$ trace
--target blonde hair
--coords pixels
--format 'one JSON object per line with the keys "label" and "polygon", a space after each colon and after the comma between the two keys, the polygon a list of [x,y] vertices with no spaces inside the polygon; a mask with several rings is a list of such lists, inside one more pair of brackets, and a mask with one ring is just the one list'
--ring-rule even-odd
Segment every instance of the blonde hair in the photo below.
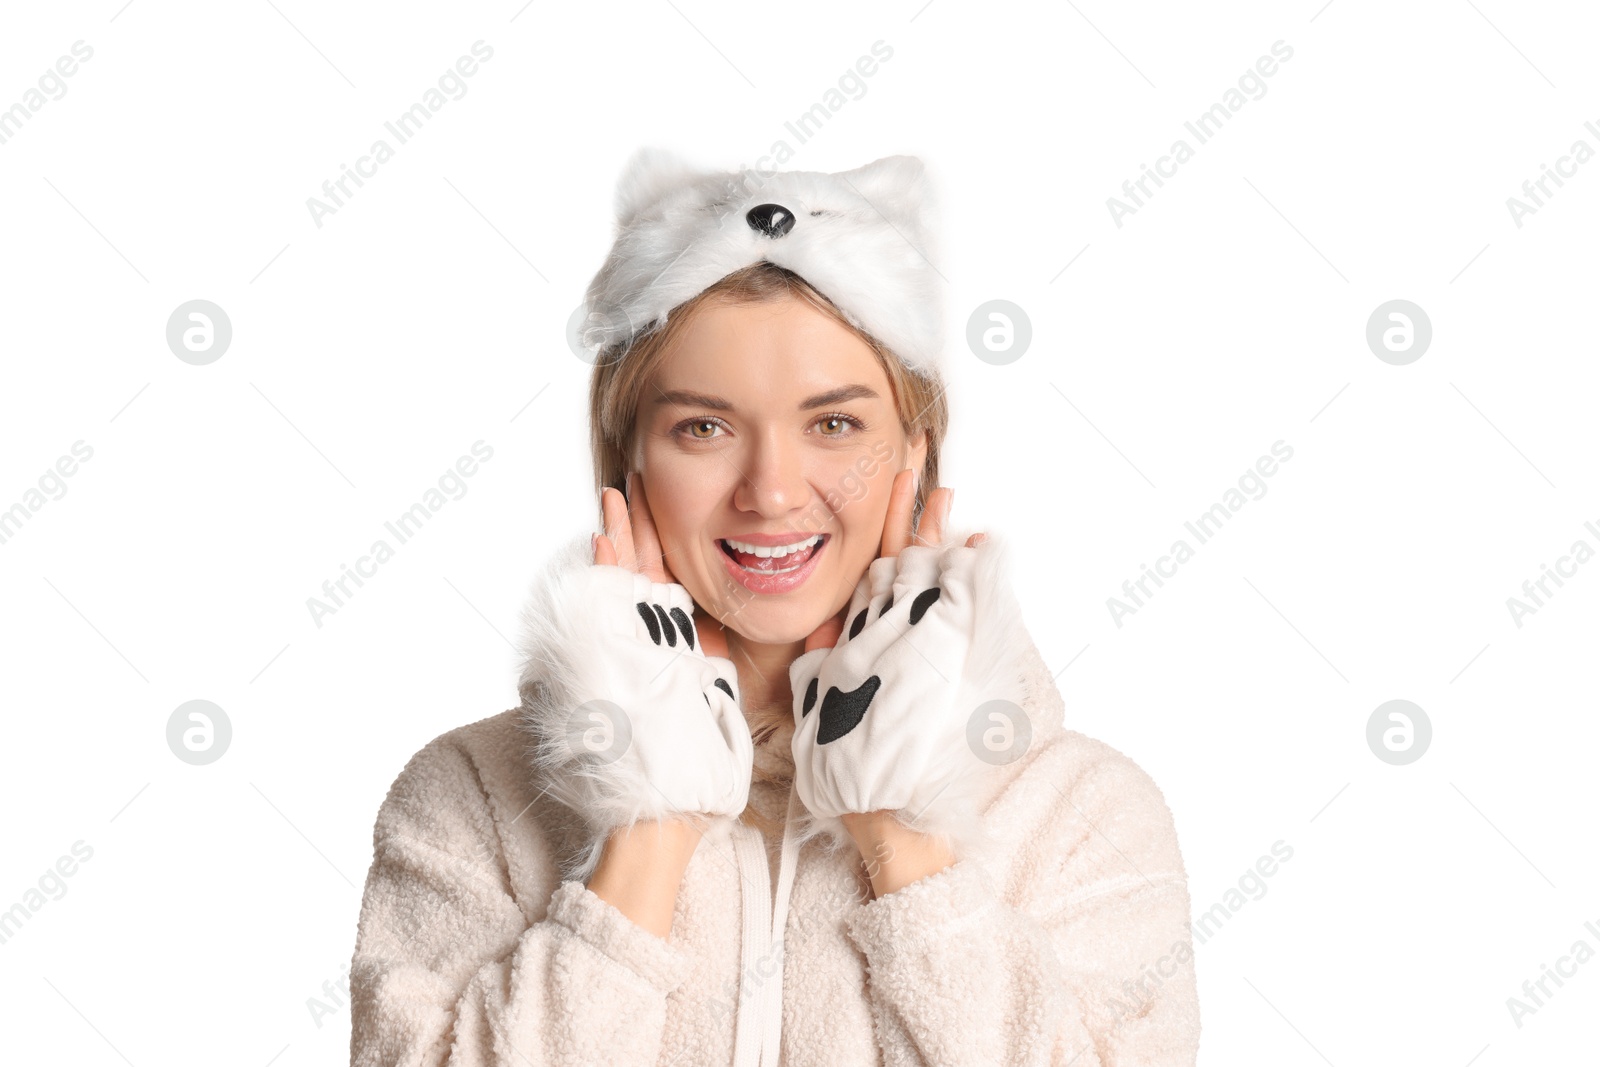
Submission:
{"label": "blonde hair", "polygon": [[[902,430],[911,439],[920,430],[926,433],[926,448],[912,520],[920,519],[929,492],[939,485],[940,450],[948,429],[949,416],[944,383],[936,372],[921,374],[910,370],[888,348],[850,322],[830,300],[794,272],[762,260],[732,273],[670,311],[664,324],[599,354],[590,383],[591,442],[597,501],[599,490],[608,486],[624,491],[635,439],[636,420],[643,395],[675,341],[701,306],[716,301],[739,305],[759,304],[789,296],[803,300],[847,328],[869,347],[888,377]],[[755,743],[760,746],[793,715],[790,708],[747,707],[745,711]],[[782,833],[783,827],[761,817],[751,805],[741,818],[769,833]],[[757,779],[771,780],[758,769]]]}

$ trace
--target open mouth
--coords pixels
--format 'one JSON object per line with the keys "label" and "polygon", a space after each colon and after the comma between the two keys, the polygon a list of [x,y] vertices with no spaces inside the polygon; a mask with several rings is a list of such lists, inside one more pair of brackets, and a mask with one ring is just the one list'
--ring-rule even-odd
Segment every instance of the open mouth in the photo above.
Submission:
{"label": "open mouth", "polygon": [[757,546],[732,543],[727,538],[719,538],[717,542],[720,549],[739,567],[750,574],[771,576],[792,573],[803,567],[822,550],[828,539],[828,534],[817,534],[807,538],[800,538],[791,545],[757,549]]}

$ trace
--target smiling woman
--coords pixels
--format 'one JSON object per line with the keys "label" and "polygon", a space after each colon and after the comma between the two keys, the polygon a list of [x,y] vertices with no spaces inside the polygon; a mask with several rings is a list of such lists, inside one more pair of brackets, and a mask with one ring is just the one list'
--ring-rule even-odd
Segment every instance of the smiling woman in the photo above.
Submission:
{"label": "smiling woman", "polygon": [[[590,392],[598,482],[624,489],[626,470],[639,470],[649,512],[663,544],[672,548],[670,572],[696,599],[698,625],[722,628],[741,674],[743,714],[757,746],[754,781],[784,783],[792,776],[786,748],[794,716],[787,668],[805,649],[806,635],[844,608],[867,565],[878,556],[895,471],[917,470],[914,518],[926,507],[926,486],[938,486],[939,449],[948,421],[945,392],[935,377],[913,373],[798,275],[765,260],[734,272],[672,312],[664,328],[637,342],[627,358],[599,365]],[[784,823],[755,804],[746,808],[740,819],[776,839],[783,835]],[[792,560],[772,553],[807,544]]]}
{"label": "smiling woman", "polygon": [[[912,520],[919,518],[939,477],[939,452],[948,424],[946,394],[937,376],[916,373],[850,322],[830,301],[794,272],[762,260],[732,273],[671,312],[664,326],[636,341],[624,360],[611,358],[597,365],[589,396],[597,483],[625,491],[627,471],[639,471],[654,525],[671,553],[670,572],[689,591],[705,617],[739,620],[728,636],[740,662],[756,668],[744,711],[759,742],[791,715],[786,670],[809,632],[845,607],[855,585],[882,547],[883,525],[895,471],[917,471]],[[793,565],[730,553],[730,541],[766,548],[803,544],[820,537],[820,545]]]}
{"label": "smiling woman", "polygon": [[[1194,1063],[1200,1031],[1190,941],[1188,885],[1171,813],[1155,783],[1126,755],[1065,727],[1063,699],[1021,616],[1003,537],[951,526],[952,488],[937,486],[947,415],[931,188],[919,159],[894,155],[848,172],[767,174],[750,196],[748,175],[703,173],[664,152],[637,153],[617,190],[618,238],[589,289],[592,452],[603,530],[574,536],[538,576],[525,609],[518,707],[435,738],[403,770],[380,810],[351,973],[352,1063],[472,1067],[686,1064],[755,1067],[909,1063],[1046,1067],[1175,1067]],[[1130,1014],[1124,985],[1163,954],[1184,961]]]}

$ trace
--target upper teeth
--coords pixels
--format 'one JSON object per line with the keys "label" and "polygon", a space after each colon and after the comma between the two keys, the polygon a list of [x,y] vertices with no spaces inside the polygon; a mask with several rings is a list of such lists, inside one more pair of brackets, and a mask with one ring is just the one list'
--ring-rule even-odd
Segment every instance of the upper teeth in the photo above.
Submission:
{"label": "upper teeth", "polygon": [[759,546],[745,543],[729,538],[724,539],[729,546],[739,551],[761,557],[781,557],[810,547],[821,541],[821,535],[815,535],[807,539],[789,545],[769,546]]}

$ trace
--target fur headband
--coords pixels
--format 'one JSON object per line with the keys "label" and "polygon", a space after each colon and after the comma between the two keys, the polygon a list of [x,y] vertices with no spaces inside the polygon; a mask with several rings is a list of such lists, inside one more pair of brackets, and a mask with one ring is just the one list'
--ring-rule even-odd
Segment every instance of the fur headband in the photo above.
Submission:
{"label": "fur headband", "polygon": [[733,272],[763,259],[796,273],[829,298],[856,327],[886,346],[912,371],[925,374],[940,368],[944,330],[941,286],[945,280],[935,266],[935,194],[921,159],[897,154],[842,173],[743,170],[724,172],[699,170],[668,150],[646,147],[634,153],[616,189],[617,232],[611,252],[587,289],[587,317],[578,338],[593,359],[665,324],[668,312]]}

